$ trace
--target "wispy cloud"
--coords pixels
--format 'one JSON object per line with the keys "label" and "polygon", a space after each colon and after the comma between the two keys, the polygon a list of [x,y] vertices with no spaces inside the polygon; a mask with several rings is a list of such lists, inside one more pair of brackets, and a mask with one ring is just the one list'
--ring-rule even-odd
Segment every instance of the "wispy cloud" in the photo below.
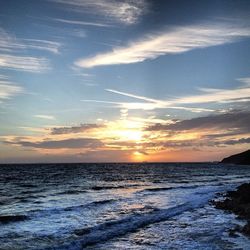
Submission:
{"label": "wispy cloud", "polygon": [[79,12],[83,12],[85,13],[103,16],[105,19],[104,21],[110,22],[114,21],[129,25],[137,22],[140,17],[147,9],[147,2],[144,0],[94,0],[96,1],[88,0],[73,0],[69,1],[65,0],[51,0],[51,1],[62,4],[70,6],[72,10]]}
{"label": "wispy cloud", "polygon": [[42,119],[51,120],[55,120],[56,118],[54,116],[50,115],[46,115],[38,114],[39,115],[34,115],[34,117]]}
{"label": "wispy cloud", "polygon": [[28,56],[19,56],[4,54],[0,54],[0,67],[13,70],[26,71],[28,72],[39,73],[43,72],[49,69],[50,68],[49,65],[48,60],[44,58],[39,58]]}
{"label": "wispy cloud", "polygon": [[[140,106],[145,104],[145,109],[149,109],[163,108],[180,109],[187,110],[195,112],[199,112],[208,111],[210,112],[215,110],[200,108],[185,107],[177,106],[172,106],[180,103],[178,102],[167,101],[156,99],[154,99],[142,96],[131,94],[115,90],[111,89],[106,89],[106,91],[129,97],[142,100],[149,103],[136,103]],[[123,106],[126,106],[126,103],[122,103]],[[137,107],[135,104],[134,109],[137,109]],[[148,106],[150,105],[151,103],[151,106]]]}
{"label": "wispy cloud", "polygon": [[142,100],[142,102],[117,102],[98,100],[83,100],[81,101],[89,102],[104,103],[109,104],[118,108],[130,110],[143,110],[166,109],[178,109],[183,110],[200,113],[201,112],[211,112],[216,111],[213,109],[205,108],[189,107],[190,104],[196,105],[212,103],[225,103],[246,102],[246,103],[250,101],[250,78],[242,78],[237,80],[244,84],[240,87],[232,89],[217,89],[203,88],[199,88],[200,93],[193,95],[173,98],[168,100],[155,99],[147,97],[124,92],[111,89],[106,89],[106,91],[135,99]]}
{"label": "wispy cloud", "polygon": [[248,86],[250,86],[250,77],[245,77],[247,78],[242,78],[236,79],[239,81],[247,85]]}
{"label": "wispy cloud", "polygon": [[244,85],[238,88],[232,89],[219,89],[203,88],[199,89],[201,92],[201,94],[178,98],[172,101],[173,102],[181,104],[190,103],[188,104],[199,103],[222,102],[228,102],[226,103],[233,102],[246,101],[250,101],[250,78],[242,78],[238,80],[244,83]]}
{"label": "wispy cloud", "polygon": [[143,96],[131,94],[130,93],[126,93],[124,92],[111,89],[105,89],[106,91],[114,93],[125,96],[134,98],[149,102],[155,103],[159,103],[159,105],[161,104],[165,104],[165,102],[164,101],[160,101],[156,99],[148,98]]}
{"label": "wispy cloud", "polygon": [[128,64],[142,62],[151,58],[151,60],[163,55],[183,53],[194,49],[203,48],[220,45],[237,41],[241,38],[248,37],[250,36],[250,31],[249,27],[239,27],[236,25],[228,24],[212,23],[214,24],[188,26],[184,27],[177,27],[171,30],[156,34],[151,34],[140,40],[131,43],[124,47],[115,48],[111,51],[106,53],[101,53],[89,58],[84,58],[76,61],[75,64],[80,67],[88,68],[105,65],[124,64]]}
{"label": "wispy cloud", "polygon": [[164,109],[173,109],[184,110],[196,113],[205,112],[212,112],[216,110],[211,109],[201,108],[189,107],[175,106],[161,105],[157,103],[137,102],[116,102],[108,101],[94,100],[90,100],[84,99],[86,100],[80,100],[83,102],[91,102],[95,103],[110,104],[112,108],[113,107],[130,110],[145,110]]}
{"label": "wispy cloud", "polygon": [[81,100],[85,102],[89,102],[104,103],[109,104],[118,108],[130,110],[146,110],[163,109],[167,109],[165,108],[172,109],[179,109],[194,112],[200,113],[201,112],[211,112],[215,110],[203,108],[189,107],[177,106],[179,102],[174,102],[155,99],[150,98],[142,96],[119,91],[111,89],[106,89],[106,91],[125,96],[137,99],[144,101],[145,102],[114,102],[110,101],[92,100]]}
{"label": "wispy cloud", "polygon": [[66,19],[54,18],[56,19],[52,19],[52,20],[66,24],[76,25],[85,26],[103,27],[112,27],[112,25],[103,23],[93,22],[88,22],[77,20],[72,20]]}
{"label": "wispy cloud", "polygon": [[[50,68],[48,59],[41,57],[32,56],[32,50],[41,50],[51,52],[57,54],[59,53],[59,49],[62,45],[60,43],[46,40],[30,39],[19,39],[9,34],[4,30],[0,27],[0,68],[37,73],[40,73],[46,71]],[[27,51],[29,53],[27,56]]]}
{"label": "wispy cloud", "polygon": [[0,28],[0,51],[12,51],[10,50],[14,48],[12,47],[17,47],[19,48],[15,42],[13,42],[13,39],[4,29]]}
{"label": "wispy cloud", "polygon": [[18,39],[14,36],[11,35],[4,30],[5,29],[0,28],[0,51],[7,52],[14,52],[22,50],[41,50],[51,52],[57,54],[59,53],[59,50],[62,45],[61,43],[53,41],[37,39]]}
{"label": "wispy cloud", "polygon": [[23,39],[22,41],[26,43],[24,46],[27,48],[25,49],[31,49],[42,50],[51,52],[55,54],[59,54],[60,51],[58,50],[61,48],[62,44],[58,42],[46,40],[34,39]]}
{"label": "wispy cloud", "polygon": [[22,88],[20,86],[4,84],[0,82],[0,99],[8,99],[12,96],[17,94],[18,93],[22,92]]}
{"label": "wispy cloud", "polygon": [[14,96],[23,92],[24,91],[23,88],[13,83],[9,80],[7,76],[1,75],[0,76],[0,103],[5,99],[9,99]]}

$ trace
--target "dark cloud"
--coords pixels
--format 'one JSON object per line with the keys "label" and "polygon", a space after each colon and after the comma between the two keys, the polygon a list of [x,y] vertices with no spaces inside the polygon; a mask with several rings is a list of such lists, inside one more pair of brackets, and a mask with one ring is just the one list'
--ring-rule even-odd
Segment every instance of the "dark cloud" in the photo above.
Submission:
{"label": "dark cloud", "polygon": [[105,127],[105,125],[99,124],[82,124],[78,126],[66,127],[52,128],[51,130],[51,134],[55,135],[62,134],[79,133],[84,132],[88,130],[99,128],[101,128]]}
{"label": "dark cloud", "polygon": [[70,148],[96,148],[101,147],[104,145],[101,141],[97,139],[87,138],[75,138],[77,139],[72,138],[74,139],[57,140],[50,140],[39,142],[19,141],[14,142],[6,141],[4,143],[18,145],[25,147],[41,148],[46,149],[51,149]]}
{"label": "dark cloud", "polygon": [[[221,133],[209,134],[203,136],[204,139],[208,139],[212,140],[217,139],[222,139],[229,136],[235,136],[240,134],[240,131],[238,130],[234,130],[230,131],[231,130],[224,132]],[[244,133],[244,131],[241,132]]]}
{"label": "dark cloud", "polygon": [[232,145],[246,143],[250,143],[250,137],[246,138],[242,138],[237,140],[228,140],[221,142],[224,144],[228,145]]}
{"label": "dark cloud", "polygon": [[197,147],[206,146],[214,146],[214,144],[210,142],[211,143],[208,143],[204,141],[183,140],[182,140],[168,140],[170,141],[160,142],[152,142],[140,144],[142,145],[144,149],[148,149],[152,148],[153,149],[157,148],[158,150],[162,150],[170,148],[179,148],[188,147],[199,146]]}
{"label": "dark cloud", "polygon": [[219,129],[228,130],[232,129],[237,130],[237,134],[240,133],[246,133],[250,132],[250,112],[229,112],[231,113],[227,113],[210,116],[194,118],[192,119],[179,121],[173,124],[167,124],[169,125],[161,124],[157,124],[150,126],[145,129],[148,131],[163,131],[167,130],[174,131],[181,131],[199,129]]}
{"label": "dark cloud", "polygon": [[170,148],[188,148],[195,147],[199,148],[204,147],[219,147],[223,146],[228,145],[245,144],[250,143],[250,137],[246,138],[235,139],[225,140],[209,140],[205,139],[195,140],[171,140],[163,142],[159,142],[151,143],[153,142],[145,143],[141,144],[141,145],[144,149],[157,148],[160,150],[162,150]]}

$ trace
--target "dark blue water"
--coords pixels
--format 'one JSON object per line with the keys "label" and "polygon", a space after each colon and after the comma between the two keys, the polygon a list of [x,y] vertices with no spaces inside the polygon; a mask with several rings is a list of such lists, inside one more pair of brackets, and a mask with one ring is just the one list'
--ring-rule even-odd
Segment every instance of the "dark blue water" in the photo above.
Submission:
{"label": "dark blue water", "polygon": [[228,230],[241,222],[235,219],[234,215],[216,209],[208,202],[222,193],[234,188],[244,182],[250,181],[250,167],[244,166],[228,166],[217,164],[165,164],[136,164],[57,164],[37,165],[0,165],[0,249],[95,249],[250,249],[250,240],[241,235],[236,238],[229,237]]}

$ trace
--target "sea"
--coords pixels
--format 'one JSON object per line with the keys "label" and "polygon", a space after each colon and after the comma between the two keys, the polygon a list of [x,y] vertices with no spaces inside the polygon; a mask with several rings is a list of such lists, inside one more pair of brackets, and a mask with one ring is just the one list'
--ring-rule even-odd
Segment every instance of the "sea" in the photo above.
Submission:
{"label": "sea", "polygon": [[217,163],[128,163],[82,164],[20,164],[0,165],[0,250],[34,250],[63,250],[98,249],[102,250],[117,249],[132,249],[136,250],[149,249],[155,250],[164,249],[203,249],[207,250],[226,249],[250,249],[250,239],[239,233],[231,235],[229,230],[245,223],[238,219],[234,214],[217,209],[211,203],[212,199],[222,199],[226,191],[234,189],[241,184],[250,181],[250,166],[225,165]]}

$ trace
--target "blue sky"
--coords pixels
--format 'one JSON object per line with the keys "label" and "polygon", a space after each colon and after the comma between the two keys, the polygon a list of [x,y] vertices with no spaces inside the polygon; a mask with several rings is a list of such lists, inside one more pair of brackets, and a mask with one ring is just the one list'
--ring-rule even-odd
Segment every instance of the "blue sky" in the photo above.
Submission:
{"label": "blue sky", "polygon": [[195,161],[218,160],[229,154],[249,149],[250,137],[249,125],[250,119],[249,105],[250,93],[250,1],[159,1],[135,0],[125,1],[103,0],[42,0],[0,0],[0,162],[11,162],[132,161]]}

